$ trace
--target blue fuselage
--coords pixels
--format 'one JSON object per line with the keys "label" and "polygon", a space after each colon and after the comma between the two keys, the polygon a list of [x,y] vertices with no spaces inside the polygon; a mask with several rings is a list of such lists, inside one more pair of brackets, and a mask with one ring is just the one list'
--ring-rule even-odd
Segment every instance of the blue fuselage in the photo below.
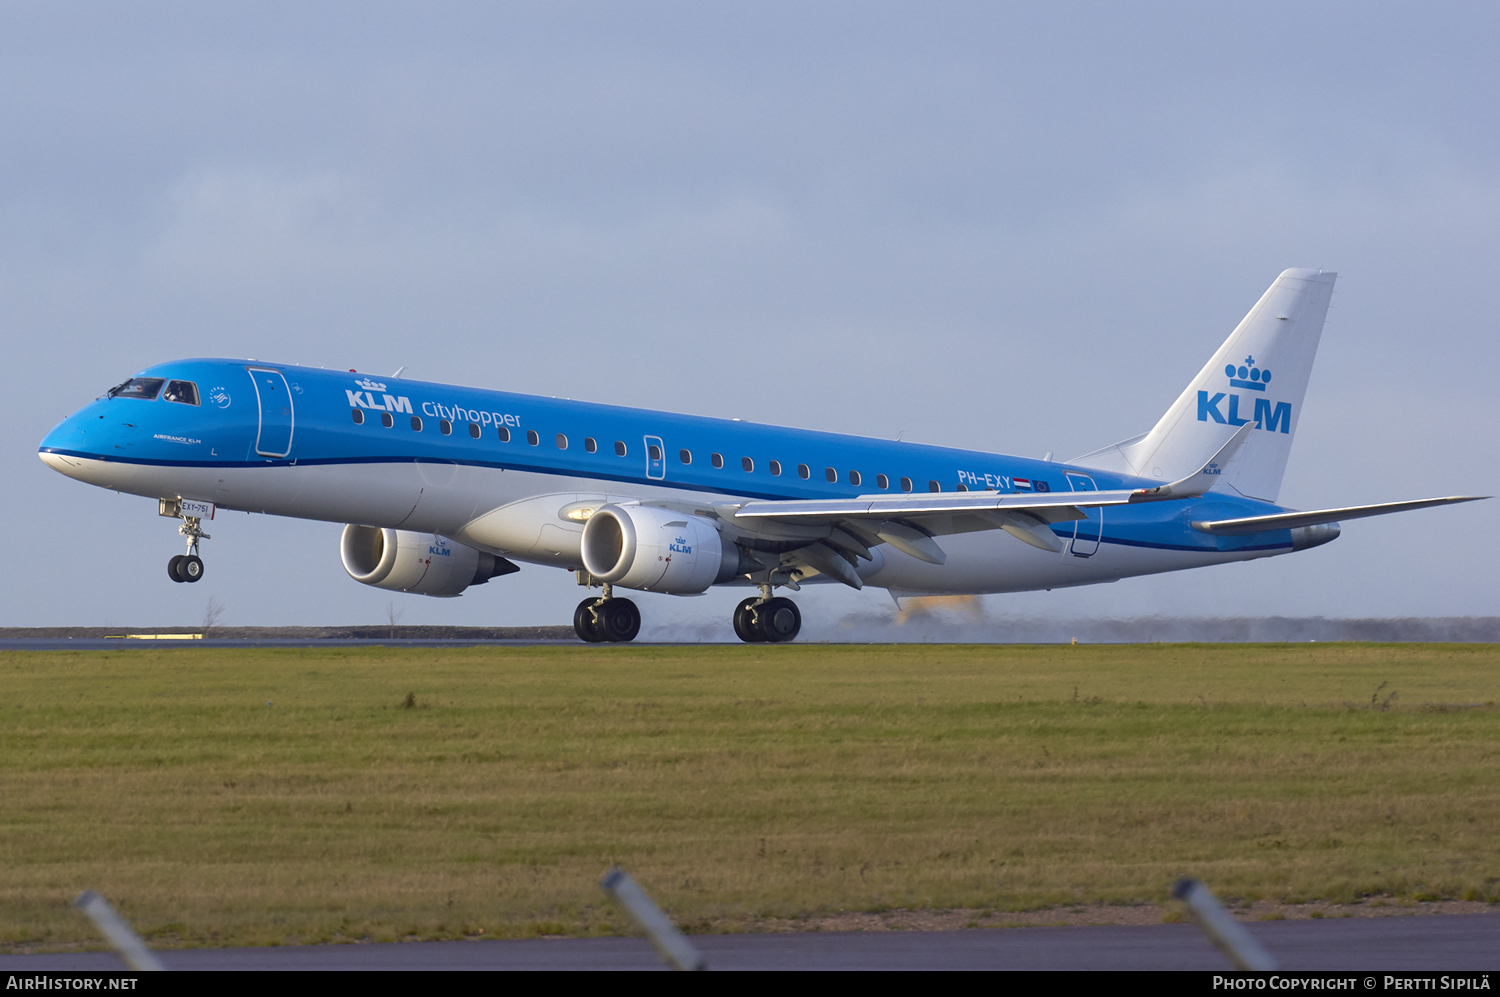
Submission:
{"label": "blue fuselage", "polygon": [[[214,359],[192,359],[159,364],[137,376],[192,386],[184,401],[106,395],[65,419],[41,442],[42,457],[58,469],[102,486],[159,498],[200,498],[228,508],[462,536],[467,524],[492,509],[540,491],[593,489],[623,496],[676,493],[711,499],[827,499],[909,491],[1061,492],[1149,487],[1160,482],[1020,457],[787,428],[332,370]],[[1273,504],[1211,493],[1200,498],[1089,510],[1089,519],[1057,526],[1058,535],[1098,544],[1099,555],[1112,548],[1244,557],[1291,550],[1287,529],[1230,538],[1193,530],[1191,522],[1280,512]],[[1130,558],[1105,568],[1103,555],[1081,583],[1213,562],[1169,563]],[[998,591],[1062,583],[1054,580],[1032,586],[1008,582],[978,589]],[[359,494],[361,475],[389,501]],[[470,491],[459,499],[439,493],[459,486]],[[568,559],[536,559],[561,566]]]}

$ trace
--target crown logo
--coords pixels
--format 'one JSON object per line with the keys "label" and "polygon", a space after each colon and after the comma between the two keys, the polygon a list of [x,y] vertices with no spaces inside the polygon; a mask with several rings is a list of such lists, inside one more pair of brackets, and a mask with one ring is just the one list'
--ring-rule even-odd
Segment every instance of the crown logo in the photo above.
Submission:
{"label": "crown logo", "polygon": [[366,378],[355,380],[356,384],[362,388],[373,391],[385,391],[387,386],[383,383]]}
{"label": "crown logo", "polygon": [[1257,367],[1252,354],[1245,359],[1242,365],[1229,364],[1225,365],[1225,374],[1229,377],[1231,386],[1264,392],[1273,375],[1270,370]]}

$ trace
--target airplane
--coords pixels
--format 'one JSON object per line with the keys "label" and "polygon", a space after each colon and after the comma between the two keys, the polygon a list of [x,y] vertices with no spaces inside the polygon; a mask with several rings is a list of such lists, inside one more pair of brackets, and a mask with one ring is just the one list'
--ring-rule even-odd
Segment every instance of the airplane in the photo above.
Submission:
{"label": "airplane", "polygon": [[802,628],[797,603],[774,592],[819,583],[883,587],[894,597],[1049,590],[1303,551],[1335,540],[1342,521],[1487,498],[1455,496],[1306,511],[1276,504],[1336,277],[1332,272],[1290,268],[1279,276],[1150,431],[1064,462],[685,415],[406,379],[250,360],[184,359],[148,367],[65,419],[40,443],[39,456],[50,468],[92,485],[156,499],[159,515],[178,519],[188,547],[167,564],[171,579],[191,584],[203,578],[203,524],[225,509],[343,523],[340,558],[354,581],[390,590],[449,598],[528,564],[568,570],[591,592],[574,611],[574,630],[584,642],[631,641],[641,629],[639,608],[618,589],[695,596],[716,585],[755,589],[732,613],[734,633],[746,643],[791,641]]}

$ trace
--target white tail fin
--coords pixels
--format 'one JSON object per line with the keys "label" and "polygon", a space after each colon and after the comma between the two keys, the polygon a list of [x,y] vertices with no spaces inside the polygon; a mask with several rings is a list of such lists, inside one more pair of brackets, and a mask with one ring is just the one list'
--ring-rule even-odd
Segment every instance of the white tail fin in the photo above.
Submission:
{"label": "white tail fin", "polygon": [[1278,495],[1337,274],[1303,269],[1284,270],[1150,433],[1080,457],[1070,463],[1154,479],[1174,480],[1201,467],[1243,424],[1255,427],[1214,488],[1272,502]]}

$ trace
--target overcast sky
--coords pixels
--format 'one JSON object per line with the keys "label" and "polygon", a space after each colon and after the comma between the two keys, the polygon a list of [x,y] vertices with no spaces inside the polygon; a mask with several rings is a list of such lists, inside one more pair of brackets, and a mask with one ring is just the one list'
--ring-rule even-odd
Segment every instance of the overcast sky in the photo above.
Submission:
{"label": "overcast sky", "polygon": [[[747,3],[281,4],[0,4],[0,321],[8,364],[0,454],[13,560],[0,589],[0,625],[196,624],[213,595],[233,625],[383,622],[393,602],[404,623],[566,624],[580,593],[564,573],[535,567],[446,601],[358,586],[340,568],[337,525],[237,515],[213,523],[202,584],[173,585],[164,568],[181,543],[152,501],[91,488],[46,469],[35,445],[62,418],[141,367],[180,356],[250,357],[414,377],[1030,455],[1072,456],[1147,430],[1280,271],[1293,265],[1341,272],[1280,501],[1301,509],[1500,489],[1500,278],[1500,8],[1492,4]],[[1500,502],[1348,523],[1337,543],[1304,554],[1075,590],[985,598],[993,616],[1495,614]],[[699,598],[641,597],[649,637],[712,623],[726,637],[735,591]],[[807,623],[895,610],[883,591],[803,590]]]}

